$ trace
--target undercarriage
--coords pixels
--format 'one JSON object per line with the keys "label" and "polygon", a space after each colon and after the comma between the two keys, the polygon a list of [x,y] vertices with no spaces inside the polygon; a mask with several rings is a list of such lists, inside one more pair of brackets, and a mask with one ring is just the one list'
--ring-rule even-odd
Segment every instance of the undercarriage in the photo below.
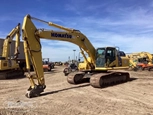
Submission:
{"label": "undercarriage", "polygon": [[24,71],[19,69],[18,70],[12,69],[10,70],[0,71],[0,79],[8,79],[19,78],[26,77],[24,75]]}
{"label": "undercarriage", "polygon": [[95,72],[86,72],[70,73],[67,77],[67,79],[68,83],[73,84],[78,84],[86,82],[90,82],[90,85],[95,88],[100,88],[111,85],[116,84],[117,84],[129,81],[130,77],[129,73],[127,72],[110,71],[108,72],[97,72],[93,71]]}

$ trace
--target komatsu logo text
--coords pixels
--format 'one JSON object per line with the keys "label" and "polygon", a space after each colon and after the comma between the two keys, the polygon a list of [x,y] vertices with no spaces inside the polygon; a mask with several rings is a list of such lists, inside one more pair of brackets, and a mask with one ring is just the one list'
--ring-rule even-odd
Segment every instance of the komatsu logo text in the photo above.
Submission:
{"label": "komatsu logo text", "polygon": [[66,34],[68,33],[64,34],[56,33],[51,33],[51,36],[54,37],[69,38],[72,38],[72,35]]}

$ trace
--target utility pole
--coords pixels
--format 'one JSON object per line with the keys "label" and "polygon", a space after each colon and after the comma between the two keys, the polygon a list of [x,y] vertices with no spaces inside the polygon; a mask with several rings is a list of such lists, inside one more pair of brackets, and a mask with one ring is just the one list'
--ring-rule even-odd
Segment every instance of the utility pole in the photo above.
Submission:
{"label": "utility pole", "polygon": [[74,61],[75,59],[75,51],[77,50],[73,50],[74,52]]}

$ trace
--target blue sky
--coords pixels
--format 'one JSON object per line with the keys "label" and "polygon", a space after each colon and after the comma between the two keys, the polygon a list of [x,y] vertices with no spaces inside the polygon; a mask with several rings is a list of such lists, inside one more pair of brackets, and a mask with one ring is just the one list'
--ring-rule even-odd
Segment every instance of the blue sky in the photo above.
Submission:
{"label": "blue sky", "polygon": [[[1,0],[0,9],[1,18],[0,19],[0,38],[5,38],[7,34],[11,31],[12,28],[16,26],[18,22],[22,23],[25,15],[29,14],[34,17],[39,18],[43,20],[52,22],[63,26],[80,30],[84,34],[85,34],[95,47],[116,46],[121,47],[119,48],[127,53],[145,51],[153,53],[153,0],[57,0],[6,0]],[[71,43],[59,41],[47,40],[41,40],[42,46],[42,53],[43,57],[48,57],[53,61],[64,61],[68,60],[69,55],[73,60],[74,56],[73,48],[76,50],[75,55],[78,56],[79,52],[79,47]],[[49,29],[50,27],[46,25],[38,23],[36,26],[37,27]]]}

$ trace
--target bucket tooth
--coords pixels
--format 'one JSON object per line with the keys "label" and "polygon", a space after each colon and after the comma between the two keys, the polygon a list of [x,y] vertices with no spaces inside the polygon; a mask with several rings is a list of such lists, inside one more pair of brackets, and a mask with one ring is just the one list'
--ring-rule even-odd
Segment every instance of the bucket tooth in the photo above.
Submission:
{"label": "bucket tooth", "polygon": [[44,92],[44,90],[46,87],[46,85],[35,85],[35,87],[33,88],[30,87],[27,91],[25,95],[27,98],[31,98],[40,96],[40,93]]}

